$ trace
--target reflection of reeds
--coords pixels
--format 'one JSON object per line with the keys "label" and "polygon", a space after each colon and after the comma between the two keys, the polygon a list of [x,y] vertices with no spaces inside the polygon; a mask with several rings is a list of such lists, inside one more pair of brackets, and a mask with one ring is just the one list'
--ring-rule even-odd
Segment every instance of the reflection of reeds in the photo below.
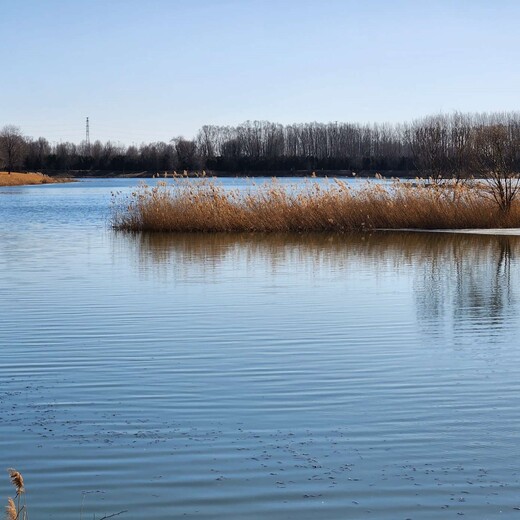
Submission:
{"label": "reflection of reeds", "polygon": [[246,263],[261,258],[263,264],[273,267],[280,264],[298,261],[298,265],[315,263],[321,266],[330,265],[336,269],[345,264],[368,263],[394,266],[409,265],[420,266],[445,261],[450,265],[456,256],[471,262],[488,261],[508,243],[511,254],[520,255],[520,238],[515,237],[450,233],[428,233],[392,231],[386,232],[341,234],[337,233],[258,233],[253,235],[246,233],[218,233],[214,234],[194,233],[160,233],[114,234],[115,243],[126,249],[130,245],[136,248],[139,260],[143,264],[193,268],[198,265],[204,269],[227,262],[235,263],[241,259]]}
{"label": "reflection of reeds", "polygon": [[429,229],[513,227],[520,226],[520,204],[514,204],[508,213],[500,212],[495,204],[482,189],[465,185],[410,183],[396,182],[390,186],[367,182],[364,187],[354,190],[345,182],[336,180],[323,184],[309,182],[299,186],[284,186],[274,181],[242,191],[226,189],[211,179],[181,179],[173,179],[172,185],[162,181],[153,187],[142,185],[123,202],[113,216],[113,224],[116,229],[131,231],[204,232],[283,232],[326,231],[343,232],[376,229],[397,229],[404,228]]}

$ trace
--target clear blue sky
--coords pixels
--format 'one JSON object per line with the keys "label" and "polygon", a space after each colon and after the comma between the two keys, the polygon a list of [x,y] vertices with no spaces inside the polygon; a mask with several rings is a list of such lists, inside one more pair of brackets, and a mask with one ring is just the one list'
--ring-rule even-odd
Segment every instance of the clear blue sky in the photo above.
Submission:
{"label": "clear blue sky", "polygon": [[28,136],[46,136],[52,141],[66,140],[79,141],[83,138],[85,116],[91,119],[91,139],[111,140],[127,143],[170,139],[178,134],[191,138],[202,124],[237,124],[246,120],[268,120],[284,123],[316,121],[398,122],[437,112],[518,110],[520,106],[520,1],[514,0],[153,0],[0,0],[0,58],[2,79],[0,85],[0,124],[18,124]]}

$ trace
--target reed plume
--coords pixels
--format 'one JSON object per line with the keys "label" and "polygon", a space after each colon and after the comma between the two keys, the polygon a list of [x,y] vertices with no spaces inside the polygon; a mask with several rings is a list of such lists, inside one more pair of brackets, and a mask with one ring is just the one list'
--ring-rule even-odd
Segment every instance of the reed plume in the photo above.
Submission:
{"label": "reed plume", "polygon": [[6,516],[7,520],[27,520],[27,512],[25,502],[25,494],[22,501],[21,497],[25,492],[24,481],[21,473],[13,468],[9,468],[7,469],[12,483],[16,491],[16,504],[12,498],[8,498],[8,504],[6,507]]}
{"label": "reed plume", "polygon": [[18,514],[16,506],[13,499],[10,496],[8,499],[8,504],[6,507],[6,520],[17,520]]}
{"label": "reed plume", "polygon": [[17,496],[25,492],[24,483],[22,475],[16,470],[12,468],[8,468],[8,472],[10,476],[11,481],[16,490],[16,492]]}

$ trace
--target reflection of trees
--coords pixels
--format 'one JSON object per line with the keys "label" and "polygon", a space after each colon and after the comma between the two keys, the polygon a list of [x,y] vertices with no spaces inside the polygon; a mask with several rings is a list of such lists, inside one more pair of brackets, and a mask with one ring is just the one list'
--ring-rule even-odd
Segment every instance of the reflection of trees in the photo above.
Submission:
{"label": "reflection of trees", "polygon": [[514,317],[513,273],[511,267],[520,247],[520,240],[515,237],[499,236],[455,235],[449,241],[449,247],[442,247],[416,274],[415,295],[419,320],[432,332],[438,332],[443,329],[457,336],[464,336],[468,340],[476,334],[482,339],[484,331],[490,338],[506,322]]}
{"label": "reflection of trees", "polygon": [[493,319],[500,319],[504,317],[504,310],[512,301],[511,286],[511,244],[507,238],[499,237],[495,243],[490,245],[482,262],[465,265],[464,259],[458,259],[457,282],[457,289],[455,302],[457,315],[463,319],[465,314],[475,317],[484,317],[488,316]]}

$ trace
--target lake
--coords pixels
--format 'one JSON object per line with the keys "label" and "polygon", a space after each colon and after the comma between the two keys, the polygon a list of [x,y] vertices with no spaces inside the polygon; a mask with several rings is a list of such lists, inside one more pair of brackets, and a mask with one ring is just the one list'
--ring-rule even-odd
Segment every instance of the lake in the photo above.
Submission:
{"label": "lake", "polygon": [[[520,428],[520,237],[427,233],[399,233],[352,235],[130,235],[114,233],[109,226],[111,192],[129,192],[138,181],[109,179],[33,187],[0,188],[0,412],[0,462],[24,473],[31,519],[96,518],[126,510],[117,518],[342,519],[520,518],[520,496],[518,432]],[[12,494],[7,473],[0,480],[1,500]],[[244,181],[229,179],[222,182],[240,186]]]}

